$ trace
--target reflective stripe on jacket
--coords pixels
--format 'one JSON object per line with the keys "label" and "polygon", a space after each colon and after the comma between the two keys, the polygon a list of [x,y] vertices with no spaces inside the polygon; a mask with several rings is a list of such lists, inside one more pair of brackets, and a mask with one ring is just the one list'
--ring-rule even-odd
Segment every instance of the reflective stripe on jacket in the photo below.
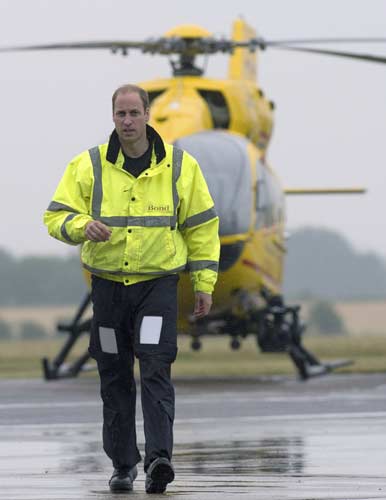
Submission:
{"label": "reflective stripe on jacket", "polygon": [[[219,254],[218,221],[213,202],[201,171],[195,159],[187,153],[163,142],[158,134],[148,125],[148,134],[153,143],[151,166],[135,178],[123,169],[124,158],[114,131],[108,143],[98,146],[80,154],[69,164],[49,206],[43,217],[50,235],[69,244],[82,244],[82,264],[91,273],[130,284],[153,277],[180,271],[186,268],[190,270],[195,291],[212,292],[217,276]],[[84,230],[90,220],[98,220],[110,227],[112,234],[108,242],[93,242],[85,239]]]}

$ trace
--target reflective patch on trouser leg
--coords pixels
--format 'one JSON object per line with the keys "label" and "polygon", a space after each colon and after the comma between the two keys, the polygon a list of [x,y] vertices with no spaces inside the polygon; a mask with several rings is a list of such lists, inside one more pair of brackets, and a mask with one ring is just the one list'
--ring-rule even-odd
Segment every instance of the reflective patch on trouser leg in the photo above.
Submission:
{"label": "reflective patch on trouser leg", "polygon": [[141,323],[140,332],[140,344],[159,344],[162,326],[163,318],[162,316],[144,316]]}
{"label": "reflective patch on trouser leg", "polygon": [[99,326],[99,335],[101,348],[102,352],[107,353],[114,354],[118,354],[118,349],[115,332],[112,328],[103,327]]}

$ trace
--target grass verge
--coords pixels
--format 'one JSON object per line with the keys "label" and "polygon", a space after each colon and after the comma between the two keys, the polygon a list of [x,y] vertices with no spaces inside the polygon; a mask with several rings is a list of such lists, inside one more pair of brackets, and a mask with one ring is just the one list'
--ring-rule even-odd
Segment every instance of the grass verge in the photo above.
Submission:
{"label": "grass verge", "polygon": [[[248,377],[268,375],[292,375],[296,373],[292,363],[286,354],[266,354],[259,351],[253,338],[246,339],[238,351],[232,351],[229,347],[229,338],[212,338],[204,339],[202,350],[197,352],[190,349],[190,340],[182,336],[179,341],[179,351],[178,358],[173,367],[173,375],[179,377]],[[336,359],[352,359],[355,363],[351,366],[339,369],[339,372],[354,373],[386,372],[386,336],[363,336],[321,337],[310,337],[305,339],[305,346],[321,360],[326,361]],[[0,341],[0,378],[30,378],[42,376],[41,357],[47,357],[52,360],[58,352],[63,342],[60,338],[34,341]],[[84,352],[87,347],[87,338],[83,338],[76,346],[70,359]]]}

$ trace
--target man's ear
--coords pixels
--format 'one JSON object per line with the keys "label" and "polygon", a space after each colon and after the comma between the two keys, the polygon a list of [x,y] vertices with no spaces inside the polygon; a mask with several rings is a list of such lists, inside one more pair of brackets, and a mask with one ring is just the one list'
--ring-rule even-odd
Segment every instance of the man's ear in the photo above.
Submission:
{"label": "man's ear", "polygon": [[148,122],[150,118],[150,108],[146,108],[145,112],[145,116],[146,122]]}

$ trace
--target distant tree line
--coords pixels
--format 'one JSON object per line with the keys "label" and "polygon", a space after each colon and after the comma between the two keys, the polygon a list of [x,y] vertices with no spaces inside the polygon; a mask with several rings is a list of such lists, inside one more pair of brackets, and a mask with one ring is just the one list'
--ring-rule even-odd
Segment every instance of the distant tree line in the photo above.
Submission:
{"label": "distant tree line", "polygon": [[30,320],[22,322],[18,328],[19,332],[15,334],[15,326],[13,322],[6,321],[0,318],[0,341],[9,340],[13,340],[17,338],[25,340],[37,340],[48,337],[48,333],[43,326],[36,322]]}
{"label": "distant tree line", "polygon": [[72,305],[77,303],[86,292],[86,285],[82,275],[80,260],[78,256],[64,257],[41,256],[15,257],[0,248],[0,306],[27,305]]}
{"label": "distant tree line", "polygon": [[386,260],[375,253],[358,253],[345,238],[338,233],[327,229],[315,228],[302,228],[292,233],[287,244],[288,249],[284,285],[284,292],[288,297],[300,299],[351,300],[363,300],[386,299]]}
{"label": "distant tree line", "polygon": [[[386,261],[375,253],[358,253],[345,238],[338,233],[326,229],[312,228],[304,228],[293,232],[287,244],[288,248],[285,265],[284,293],[291,299],[338,300],[369,299],[386,299]],[[65,257],[41,256],[16,257],[5,251],[0,249],[0,306],[19,305],[73,305],[78,303],[87,290],[78,256]]]}
{"label": "distant tree line", "polygon": [[316,333],[324,335],[342,335],[348,333],[342,317],[336,311],[333,304],[327,301],[320,300],[313,303],[310,310],[307,323],[308,327]]}

